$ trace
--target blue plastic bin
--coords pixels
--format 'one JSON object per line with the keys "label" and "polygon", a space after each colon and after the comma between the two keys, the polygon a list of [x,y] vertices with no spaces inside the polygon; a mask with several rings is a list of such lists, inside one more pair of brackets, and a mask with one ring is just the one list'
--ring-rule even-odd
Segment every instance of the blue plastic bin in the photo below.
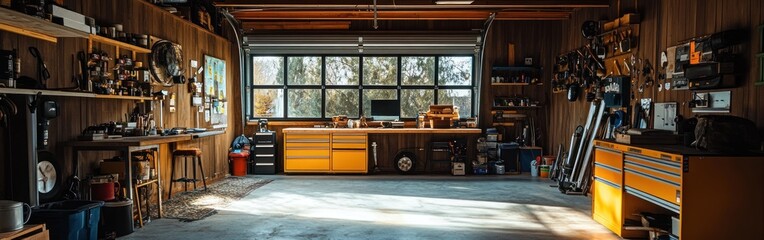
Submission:
{"label": "blue plastic bin", "polygon": [[34,223],[36,224],[45,223],[50,232],[50,239],[86,240],[91,239],[98,239],[98,226],[100,218],[100,210],[105,202],[99,201],[71,200],[60,201],[44,204],[37,207],[33,208],[29,223]]}

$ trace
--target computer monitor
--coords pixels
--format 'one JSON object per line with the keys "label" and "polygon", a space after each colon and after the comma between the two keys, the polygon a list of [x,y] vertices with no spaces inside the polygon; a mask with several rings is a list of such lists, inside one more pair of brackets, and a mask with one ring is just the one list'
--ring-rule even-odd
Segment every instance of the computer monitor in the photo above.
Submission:
{"label": "computer monitor", "polygon": [[398,100],[371,100],[371,117],[376,121],[394,121],[400,119],[400,105]]}

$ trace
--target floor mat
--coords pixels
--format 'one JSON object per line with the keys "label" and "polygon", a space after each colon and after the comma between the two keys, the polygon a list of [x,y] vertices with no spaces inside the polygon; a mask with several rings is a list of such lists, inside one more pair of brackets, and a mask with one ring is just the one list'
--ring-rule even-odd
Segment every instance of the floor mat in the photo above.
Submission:
{"label": "floor mat", "polygon": [[[197,184],[199,191],[189,191],[176,194],[169,200],[163,202],[163,217],[177,219],[190,222],[202,219],[217,213],[216,208],[224,207],[232,202],[241,198],[256,189],[271,182],[273,180],[247,177],[229,177],[215,183],[208,185],[208,190],[205,192],[198,182]],[[157,217],[156,207],[152,205],[152,217]]]}

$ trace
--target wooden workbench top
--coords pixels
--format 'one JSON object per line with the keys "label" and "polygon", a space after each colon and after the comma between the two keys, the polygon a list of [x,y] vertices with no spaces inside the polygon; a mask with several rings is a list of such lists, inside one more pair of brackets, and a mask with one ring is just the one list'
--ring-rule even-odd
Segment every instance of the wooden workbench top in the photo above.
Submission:
{"label": "wooden workbench top", "polygon": [[478,128],[446,128],[442,129],[422,128],[286,128],[281,131],[284,133],[311,133],[315,134],[330,133],[357,133],[380,134],[478,134],[482,133],[482,130]]}
{"label": "wooden workbench top", "polygon": [[179,134],[181,135],[155,136],[139,136],[127,137],[108,139],[88,141],[73,141],[69,143],[69,146],[85,146],[89,147],[110,146],[123,146],[127,147],[132,146],[141,146],[162,144],[176,142],[192,140],[193,134]]}

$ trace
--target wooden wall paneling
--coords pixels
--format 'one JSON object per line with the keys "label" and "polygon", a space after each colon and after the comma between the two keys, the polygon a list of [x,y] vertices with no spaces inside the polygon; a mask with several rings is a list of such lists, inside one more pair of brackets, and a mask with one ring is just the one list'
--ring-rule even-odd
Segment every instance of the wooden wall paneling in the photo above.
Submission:
{"label": "wooden wall paneling", "polygon": [[[764,105],[764,101],[760,96],[764,91],[762,87],[758,87],[753,84],[759,71],[755,60],[755,54],[759,52],[758,45],[759,36],[756,27],[764,22],[761,13],[763,7],[760,1],[744,0],[727,1],[717,0],[693,0],[653,1],[639,1],[638,9],[642,20],[640,24],[641,31],[639,53],[640,57],[647,58],[657,67],[659,53],[667,48],[690,38],[737,28],[749,29],[751,35],[748,43],[744,43],[740,48],[745,65],[741,67],[741,86],[732,89],[733,104],[731,115],[745,117],[755,122],[761,131],[764,126],[764,113],[759,109]],[[550,145],[567,144],[573,126],[577,125],[564,120],[566,116],[577,121],[586,116],[586,104],[566,102],[563,94],[553,94],[550,130],[551,134]],[[597,9],[587,9],[574,12],[570,21],[563,21],[563,39],[561,51],[565,51],[580,45],[580,36],[579,27],[582,22],[596,15]],[[643,95],[652,97],[654,102],[679,102],[679,115],[687,117],[696,116],[687,105],[693,91],[685,90],[658,91],[654,87]],[[613,19],[628,11],[627,6],[633,5],[635,1],[621,1],[615,0],[608,11],[609,15],[599,19]]]}

